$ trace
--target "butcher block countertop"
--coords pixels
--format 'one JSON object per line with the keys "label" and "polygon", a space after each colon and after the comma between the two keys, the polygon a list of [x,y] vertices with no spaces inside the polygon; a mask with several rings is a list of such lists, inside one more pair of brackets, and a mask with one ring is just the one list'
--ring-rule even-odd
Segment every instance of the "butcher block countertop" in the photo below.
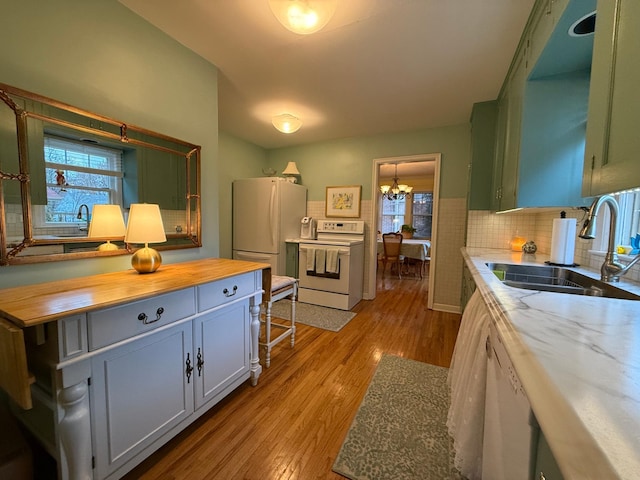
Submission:
{"label": "butcher block countertop", "polygon": [[210,258],[194,261],[163,265],[155,272],[150,274],[140,274],[132,269],[116,272],[4,289],[0,290],[0,315],[20,328],[30,327],[50,322],[62,317],[142,299],[258,270],[270,268],[270,264],[217,258]]}

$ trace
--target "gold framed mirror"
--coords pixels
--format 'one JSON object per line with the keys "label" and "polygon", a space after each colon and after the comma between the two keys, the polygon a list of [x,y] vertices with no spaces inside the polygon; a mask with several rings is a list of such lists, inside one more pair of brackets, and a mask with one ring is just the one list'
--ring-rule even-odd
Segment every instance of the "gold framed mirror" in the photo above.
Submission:
{"label": "gold framed mirror", "polygon": [[[200,161],[200,146],[71,106],[55,100],[0,83],[0,216],[0,266],[128,254],[137,246],[124,244],[124,233],[104,236],[103,230],[91,227],[93,205],[119,205],[126,221],[130,204],[137,203],[154,203],[160,206],[167,242],[153,245],[157,250],[165,250],[201,247]],[[111,243],[116,248],[97,249],[106,242]]]}

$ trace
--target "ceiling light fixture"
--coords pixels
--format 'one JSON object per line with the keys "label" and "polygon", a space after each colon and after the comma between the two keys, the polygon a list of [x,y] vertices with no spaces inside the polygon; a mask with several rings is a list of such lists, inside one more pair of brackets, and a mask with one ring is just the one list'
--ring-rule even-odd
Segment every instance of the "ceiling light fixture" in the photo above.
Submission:
{"label": "ceiling light fixture", "polygon": [[338,0],[269,0],[269,5],[273,13],[282,25],[289,30],[297,34],[312,34],[322,29],[329,22],[335,11]]}
{"label": "ceiling light fixture", "polygon": [[296,117],[290,114],[280,114],[272,117],[272,123],[275,128],[281,132],[286,134],[293,133],[299,130],[302,125],[302,121]]}
{"label": "ceiling light fixture", "polygon": [[402,200],[409,196],[413,188],[405,184],[398,184],[399,179],[397,173],[397,163],[395,166],[395,175],[393,178],[393,182],[392,186],[386,185],[379,186],[383,197],[391,201],[398,200]]}

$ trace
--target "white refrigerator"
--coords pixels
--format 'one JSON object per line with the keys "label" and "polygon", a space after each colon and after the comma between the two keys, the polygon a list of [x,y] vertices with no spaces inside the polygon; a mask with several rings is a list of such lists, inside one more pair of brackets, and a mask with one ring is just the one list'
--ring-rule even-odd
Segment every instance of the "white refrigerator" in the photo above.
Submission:
{"label": "white refrigerator", "polygon": [[233,184],[233,237],[232,246],[234,259],[267,263],[271,264],[273,275],[286,275],[286,249],[285,238],[299,238],[301,221],[306,214],[307,191],[306,187],[289,182],[280,177],[264,177],[235,180]]}

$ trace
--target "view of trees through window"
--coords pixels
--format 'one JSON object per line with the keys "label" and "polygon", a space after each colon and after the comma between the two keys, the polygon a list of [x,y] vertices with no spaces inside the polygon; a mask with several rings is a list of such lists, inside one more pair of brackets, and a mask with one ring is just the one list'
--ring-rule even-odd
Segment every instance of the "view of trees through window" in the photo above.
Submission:
{"label": "view of trees through window", "polygon": [[[619,208],[617,226],[617,234],[614,244],[627,247],[638,241],[637,237],[640,233],[640,191],[632,191],[612,195],[618,202]],[[593,245],[594,250],[606,251],[608,247],[608,237],[610,212],[608,208],[602,207],[597,217],[597,239]]]}
{"label": "view of trees through window", "polygon": [[382,201],[381,229],[381,233],[399,232],[401,227],[404,223],[406,204],[405,199],[394,200],[390,200],[383,196]]}
{"label": "view of trees through window", "polygon": [[[121,152],[117,150],[46,135],[44,148],[47,192],[47,204],[44,211],[46,225],[59,225],[79,222],[77,215],[81,205],[86,204],[90,213],[94,204],[121,204],[122,175]],[[86,221],[85,214],[82,219]]]}

